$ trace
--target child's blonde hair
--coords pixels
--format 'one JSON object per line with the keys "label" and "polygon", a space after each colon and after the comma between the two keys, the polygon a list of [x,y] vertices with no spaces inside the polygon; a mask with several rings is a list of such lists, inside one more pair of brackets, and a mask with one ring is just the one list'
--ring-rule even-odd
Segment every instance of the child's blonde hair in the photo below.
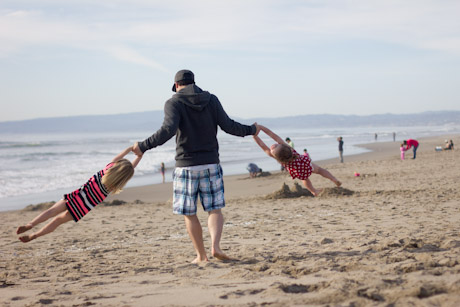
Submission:
{"label": "child's blonde hair", "polygon": [[292,151],[292,148],[288,145],[284,144],[280,144],[281,148],[277,151],[277,155],[275,157],[279,162],[283,163],[287,163],[295,159]]}
{"label": "child's blonde hair", "polygon": [[110,193],[117,194],[121,192],[123,188],[126,184],[132,177],[134,173],[134,168],[132,164],[129,160],[125,159],[118,160],[120,161],[115,162],[113,166],[109,169],[107,171],[102,178],[102,184],[104,184]]}

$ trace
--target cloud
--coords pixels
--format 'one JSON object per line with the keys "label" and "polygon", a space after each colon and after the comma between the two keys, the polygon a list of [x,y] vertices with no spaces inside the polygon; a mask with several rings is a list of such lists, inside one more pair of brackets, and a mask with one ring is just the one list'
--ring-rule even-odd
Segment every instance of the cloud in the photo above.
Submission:
{"label": "cloud", "polygon": [[229,50],[243,48],[261,50],[261,46],[277,48],[293,43],[300,44],[318,43],[336,40],[370,40],[403,45],[415,48],[436,50],[460,54],[460,22],[458,18],[460,11],[460,1],[413,0],[403,1],[389,0],[379,1],[353,0],[335,1],[331,0],[317,1],[262,0],[248,1],[239,0],[216,3],[210,0],[182,1],[148,1],[136,0],[128,3],[121,1],[68,1],[64,4],[60,1],[28,1],[33,10],[16,7],[14,1],[7,1],[10,8],[0,11],[0,55],[7,56],[28,47],[39,45],[64,46],[86,49],[90,47],[104,52],[117,59],[161,70],[165,69],[160,63],[140,53],[138,47],[153,48],[159,45],[171,51],[178,50],[222,49]]}

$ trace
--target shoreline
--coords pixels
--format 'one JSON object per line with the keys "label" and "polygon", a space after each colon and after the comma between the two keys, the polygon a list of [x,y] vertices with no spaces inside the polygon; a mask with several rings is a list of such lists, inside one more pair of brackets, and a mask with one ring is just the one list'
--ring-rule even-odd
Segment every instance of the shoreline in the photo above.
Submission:
{"label": "shoreline", "polygon": [[[280,184],[284,179],[288,183],[291,178],[287,173],[277,172],[271,172],[271,176],[253,178],[249,178],[249,173],[233,175],[224,175],[225,193],[225,198],[227,201],[235,198],[265,195],[273,192],[279,189]],[[393,157],[399,157],[400,153],[399,149],[400,141],[381,142],[380,141],[353,146],[362,147],[371,151],[363,153],[348,156],[344,155],[344,164],[339,163],[338,158],[329,159],[314,161],[313,162],[323,167],[333,166],[338,167],[352,163],[357,162],[386,159]],[[126,188],[119,195],[109,195],[106,200],[108,201],[119,200],[129,203],[140,201],[146,203],[163,203],[172,201],[172,193],[173,189],[172,182],[153,184]],[[417,153],[430,151],[434,151],[435,146],[443,145],[445,139],[458,139],[460,135],[454,134],[428,137],[418,139],[420,143]],[[257,182],[257,190],[247,189],[247,180],[251,180]],[[408,150],[405,155],[409,158],[412,154],[412,150]]]}

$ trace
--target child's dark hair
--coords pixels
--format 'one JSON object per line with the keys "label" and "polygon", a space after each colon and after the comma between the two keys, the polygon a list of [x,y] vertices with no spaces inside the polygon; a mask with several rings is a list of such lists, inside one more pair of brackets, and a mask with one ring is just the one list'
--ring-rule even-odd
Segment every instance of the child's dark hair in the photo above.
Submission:
{"label": "child's dark hair", "polygon": [[284,144],[280,144],[280,148],[277,153],[277,156],[274,157],[280,162],[283,163],[287,163],[295,159],[292,151],[292,148],[288,145]]}

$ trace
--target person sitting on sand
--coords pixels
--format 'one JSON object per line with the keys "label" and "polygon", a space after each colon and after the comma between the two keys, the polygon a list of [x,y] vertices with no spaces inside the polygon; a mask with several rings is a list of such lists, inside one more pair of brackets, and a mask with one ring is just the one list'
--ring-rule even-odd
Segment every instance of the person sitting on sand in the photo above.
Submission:
{"label": "person sitting on sand", "polygon": [[322,190],[314,188],[309,178],[312,173],[318,174],[334,182],[339,187],[342,183],[338,180],[328,171],[311,162],[311,159],[307,156],[299,155],[296,151],[283,141],[280,137],[264,126],[258,124],[258,128],[277,142],[269,148],[260,138],[257,134],[253,136],[256,142],[268,156],[272,157],[285,167],[293,179],[297,178],[301,180],[304,185],[314,196],[318,196]]}
{"label": "person sitting on sand", "polygon": [[257,165],[253,163],[249,163],[247,167],[247,169],[249,172],[251,178],[255,178],[256,177],[262,173],[262,169],[257,166]]}
{"label": "person sitting on sand", "polygon": [[444,150],[452,150],[454,149],[454,145],[452,140],[448,141],[446,139],[445,146],[443,149]]}
{"label": "person sitting on sand", "polygon": [[19,237],[20,240],[25,243],[52,232],[60,225],[73,219],[76,223],[93,208],[103,201],[109,193],[118,194],[129,180],[130,180],[134,173],[134,169],[143,156],[138,156],[131,162],[123,157],[132,151],[132,146],[127,148],[115,157],[107,166],[92,177],[82,186],[78,189],[71,193],[63,195],[65,197],[54,204],[54,205],[36,217],[26,225],[18,227],[16,233],[21,234],[31,229],[37,225],[53,217],[54,219],[38,231],[32,234]]}

